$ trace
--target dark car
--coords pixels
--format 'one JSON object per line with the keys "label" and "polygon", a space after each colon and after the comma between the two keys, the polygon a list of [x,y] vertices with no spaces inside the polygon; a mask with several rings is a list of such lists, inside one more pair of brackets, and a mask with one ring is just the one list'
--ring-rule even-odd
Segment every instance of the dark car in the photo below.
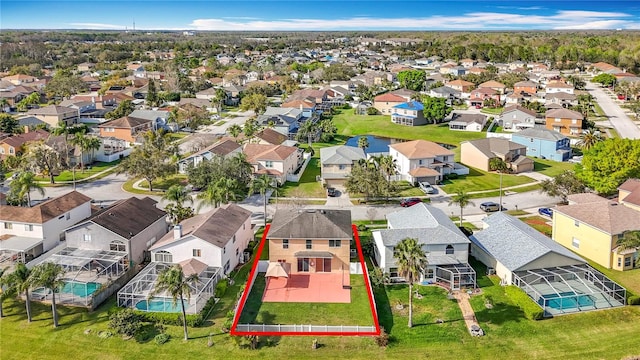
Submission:
{"label": "dark car", "polygon": [[419,203],[423,201],[422,200],[418,198],[405,198],[400,201],[400,206],[405,207],[409,207]]}
{"label": "dark car", "polygon": [[550,217],[554,216],[553,215],[553,210],[550,208],[539,208],[538,211],[539,214],[542,215]]}
{"label": "dark car", "polygon": [[335,197],[338,196],[338,192],[336,188],[330,187],[328,187],[327,190],[327,196],[331,197]]}
{"label": "dark car", "polygon": [[498,203],[492,202],[485,202],[480,204],[480,209],[486,212],[491,212],[500,211],[500,206]]}

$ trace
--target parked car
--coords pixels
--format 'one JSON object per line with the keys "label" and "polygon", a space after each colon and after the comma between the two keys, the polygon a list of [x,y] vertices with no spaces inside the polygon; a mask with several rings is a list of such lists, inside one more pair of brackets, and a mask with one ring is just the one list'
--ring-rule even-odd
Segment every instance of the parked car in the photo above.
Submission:
{"label": "parked car", "polygon": [[328,187],[327,190],[327,196],[331,197],[335,197],[338,196],[338,192],[336,188],[330,187]]}
{"label": "parked car", "polygon": [[400,206],[405,207],[409,207],[417,204],[421,202],[422,202],[422,200],[418,198],[405,198],[400,201]]}
{"label": "parked car", "polygon": [[[491,212],[500,211],[500,206],[498,203],[492,202],[485,202],[480,204],[480,209],[486,212]],[[504,208],[501,209],[504,210]]]}
{"label": "parked car", "polygon": [[432,187],[430,183],[428,182],[420,182],[419,184],[419,188],[426,194],[432,194],[436,193],[436,189]]}
{"label": "parked car", "polygon": [[539,214],[542,215],[550,217],[554,216],[553,215],[553,210],[550,208],[539,208],[538,211]]}

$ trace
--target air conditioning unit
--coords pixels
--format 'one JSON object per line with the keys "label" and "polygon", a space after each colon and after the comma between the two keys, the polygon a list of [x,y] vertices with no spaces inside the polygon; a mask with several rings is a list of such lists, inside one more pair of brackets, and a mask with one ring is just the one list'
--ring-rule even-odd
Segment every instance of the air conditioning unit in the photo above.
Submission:
{"label": "air conditioning unit", "polygon": [[488,267],[487,270],[487,275],[495,275],[496,273],[495,269],[492,267]]}

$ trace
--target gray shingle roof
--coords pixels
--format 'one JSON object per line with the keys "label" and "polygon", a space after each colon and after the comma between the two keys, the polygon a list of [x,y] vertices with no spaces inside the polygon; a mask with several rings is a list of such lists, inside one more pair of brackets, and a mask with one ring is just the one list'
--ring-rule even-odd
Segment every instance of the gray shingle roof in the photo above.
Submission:
{"label": "gray shingle roof", "polygon": [[155,206],[156,202],[150,198],[138,199],[140,198],[132,197],[128,199],[122,200],[103,210],[93,215],[87,220],[93,222],[127,239],[134,237],[160,219],[165,217],[166,213]]}
{"label": "gray shingle roof", "polygon": [[353,162],[361,159],[365,159],[366,157],[363,150],[359,147],[345,146],[332,146],[334,147],[320,148],[320,160],[321,164],[342,165],[348,165],[353,164]]}
{"label": "gray shingle roof", "polygon": [[585,263],[585,260],[516,218],[501,212],[490,215],[484,221],[488,227],[480,231],[475,232],[470,238],[473,243],[481,248],[505,266],[509,271],[515,271],[536,260],[548,254],[553,253],[576,261],[576,264]]}
{"label": "gray shingle roof", "polygon": [[352,235],[351,218],[351,212],[348,210],[294,209],[292,210],[279,210],[275,213],[268,236],[268,238],[285,239],[351,239]]}
{"label": "gray shingle roof", "polygon": [[488,157],[490,158],[495,156],[497,154],[506,154],[513,150],[526,148],[526,146],[501,138],[487,138],[483,139],[466,141],[471,144]]}
{"label": "gray shingle roof", "polygon": [[555,141],[561,140],[567,137],[556,131],[543,128],[530,128],[518,132],[514,134],[520,136],[546,140]]}
{"label": "gray shingle roof", "polygon": [[387,215],[386,217],[390,228],[397,229],[435,228],[441,226],[458,235],[466,240],[466,237],[443,211],[439,209],[424,203],[420,203],[415,205]]}

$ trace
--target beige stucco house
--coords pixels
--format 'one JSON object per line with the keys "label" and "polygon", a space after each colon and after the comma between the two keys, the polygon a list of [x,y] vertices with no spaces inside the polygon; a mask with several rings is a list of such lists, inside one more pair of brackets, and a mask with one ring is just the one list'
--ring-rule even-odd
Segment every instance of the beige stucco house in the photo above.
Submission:
{"label": "beige stucco house", "polygon": [[361,160],[365,160],[366,156],[362,148],[350,146],[334,146],[320,149],[321,177],[324,184],[328,186],[344,185],[347,178],[351,173],[351,170],[354,164]]}
{"label": "beige stucco house", "polygon": [[526,157],[526,146],[501,138],[486,138],[476,140],[461,142],[461,162],[466,165],[474,167],[484,171],[490,171],[489,163],[492,158],[499,158],[504,161],[512,172],[517,173],[532,171],[534,167],[534,161]]}

